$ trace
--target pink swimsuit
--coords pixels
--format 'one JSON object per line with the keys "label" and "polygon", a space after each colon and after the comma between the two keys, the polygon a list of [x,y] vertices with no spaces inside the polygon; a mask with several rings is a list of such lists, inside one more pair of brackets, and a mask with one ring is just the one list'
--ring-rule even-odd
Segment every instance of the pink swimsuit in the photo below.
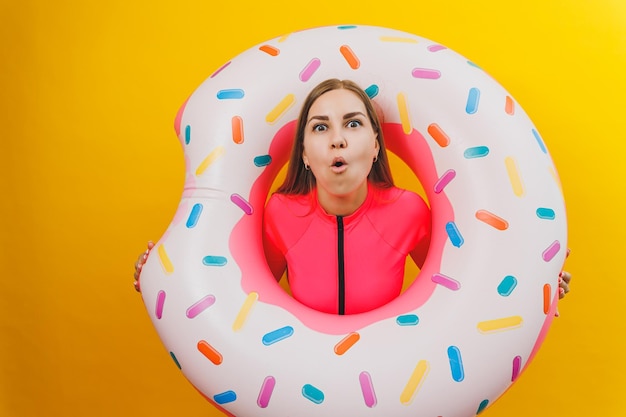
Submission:
{"label": "pink swimsuit", "polygon": [[269,265],[275,276],[281,276],[286,266],[290,288],[295,299],[307,306],[320,311],[335,314],[354,314],[371,310],[387,303],[399,295],[403,285],[405,261],[408,254],[430,236],[430,211],[423,199],[415,193],[395,188],[381,189],[370,184],[365,202],[350,216],[336,216],[327,214],[319,204],[315,190],[307,195],[290,196],[279,194],[272,195],[266,207],[264,221],[264,246]]}

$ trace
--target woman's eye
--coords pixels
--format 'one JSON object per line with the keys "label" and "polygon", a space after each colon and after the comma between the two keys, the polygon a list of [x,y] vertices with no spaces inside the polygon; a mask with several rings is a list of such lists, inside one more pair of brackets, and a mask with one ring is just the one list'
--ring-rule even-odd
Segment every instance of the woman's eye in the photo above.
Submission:
{"label": "woman's eye", "polygon": [[353,128],[360,126],[362,123],[358,120],[352,120],[347,123],[347,125],[348,127]]}
{"label": "woman's eye", "polygon": [[321,132],[327,130],[327,127],[325,125],[321,124],[317,124],[313,126],[313,131],[317,132]]}

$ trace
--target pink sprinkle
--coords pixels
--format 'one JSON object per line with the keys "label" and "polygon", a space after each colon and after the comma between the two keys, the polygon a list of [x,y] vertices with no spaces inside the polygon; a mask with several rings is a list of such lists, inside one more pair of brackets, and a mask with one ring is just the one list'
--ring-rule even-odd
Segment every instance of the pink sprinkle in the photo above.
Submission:
{"label": "pink sprinkle", "polygon": [[441,50],[448,49],[444,46],[440,45],[432,45],[427,48],[430,52],[436,52]]}
{"label": "pink sprinkle", "polygon": [[230,200],[235,204],[244,211],[247,215],[251,215],[253,212],[253,208],[243,197],[238,194],[232,194]]}
{"label": "pink sprinkle", "polygon": [[547,262],[551,261],[558,252],[559,252],[560,248],[560,244],[558,240],[555,240],[542,254],[543,260]]}
{"label": "pink sprinkle", "polygon": [[377,403],[377,399],[374,390],[370,374],[364,371],[359,374],[359,380],[365,404],[370,408],[374,407]]}
{"label": "pink sprinkle", "polygon": [[157,295],[156,306],[155,314],[156,314],[157,319],[161,319],[162,317],[165,299],[166,297],[166,293],[162,290],[160,290]]}
{"label": "pink sprinkle", "polygon": [[265,378],[263,383],[257,400],[257,404],[262,408],[266,408],[268,405],[275,386],[275,379],[272,375]]}
{"label": "pink sprinkle", "polygon": [[436,79],[440,78],[442,72],[432,69],[417,68],[413,69],[412,74],[414,78],[427,79]]}
{"label": "pink sprinkle", "polygon": [[189,318],[194,318],[202,312],[214,304],[216,298],[212,295],[208,295],[198,301],[188,308],[185,315]]}
{"label": "pink sprinkle", "polygon": [[442,175],[434,185],[434,189],[435,193],[439,193],[455,178],[456,174],[456,173],[453,169],[449,169]]}
{"label": "pink sprinkle", "polygon": [[304,82],[308,81],[315,72],[320,66],[321,65],[321,61],[317,58],[313,58],[299,74],[300,80]]}
{"label": "pink sprinkle", "polygon": [[213,73],[210,77],[210,78],[214,78],[216,76],[224,69],[229,65],[230,65],[231,61],[229,61]]}
{"label": "pink sprinkle", "polygon": [[515,381],[518,377],[521,369],[521,356],[517,356],[513,359],[512,370],[512,375],[511,382]]}
{"label": "pink sprinkle", "polygon": [[460,289],[460,283],[457,281],[453,279],[442,274],[437,273],[432,275],[431,280],[436,283],[441,285],[451,290],[455,291],[459,289]]}

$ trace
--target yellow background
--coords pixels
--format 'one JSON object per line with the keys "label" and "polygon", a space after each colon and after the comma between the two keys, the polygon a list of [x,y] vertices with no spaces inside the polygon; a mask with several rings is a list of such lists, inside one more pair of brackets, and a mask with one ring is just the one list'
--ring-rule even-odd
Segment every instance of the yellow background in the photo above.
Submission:
{"label": "yellow background", "polygon": [[132,288],[133,263],[148,239],[158,239],[170,222],[182,191],[184,159],[173,130],[173,119],[181,103],[207,77],[230,58],[260,42],[294,30],[323,25],[354,23],[393,27],[438,41],[474,61],[507,88],[533,119],[550,150],[562,180],[568,211],[571,254],[566,267],[574,274],[572,293],[560,304],[561,317],[556,320],[541,351],[520,379],[484,416],[620,416],[626,414],[626,370],[623,309],[625,236],[624,159],[626,152],[626,3],[622,0],[542,0],[336,1],[175,1],[169,2],[114,0],[95,2],[73,0],[1,2],[0,7],[0,238],[0,416],[220,416],[184,379],[159,341],[139,297]]}

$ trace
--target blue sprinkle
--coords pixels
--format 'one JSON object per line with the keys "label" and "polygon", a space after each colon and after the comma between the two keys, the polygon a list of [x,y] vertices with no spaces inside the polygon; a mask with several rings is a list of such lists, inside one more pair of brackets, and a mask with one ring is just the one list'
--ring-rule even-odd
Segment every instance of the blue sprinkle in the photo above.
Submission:
{"label": "blue sprinkle", "polygon": [[446,225],[446,231],[448,235],[453,246],[457,247],[461,247],[464,243],[464,239],[461,235],[455,223],[453,222],[448,222]]}
{"label": "blue sprinkle", "polygon": [[407,314],[409,315],[404,315],[396,317],[396,323],[401,326],[414,326],[418,324],[419,323],[419,319],[417,315],[411,314]]}
{"label": "blue sprinkle", "polygon": [[186,225],[187,228],[192,228],[196,226],[203,209],[203,205],[198,203],[196,203],[192,208],[192,209],[187,220]]}
{"label": "blue sprinkle", "polygon": [[486,146],[476,146],[478,147],[467,148],[464,152],[464,156],[466,159],[479,158],[487,156],[489,153],[489,148]]}
{"label": "blue sprinkle", "polygon": [[537,208],[536,213],[537,217],[542,218],[540,219],[554,220],[555,218],[555,211],[549,208],[543,208],[539,207],[541,208]]}
{"label": "blue sprinkle", "polygon": [[185,143],[187,146],[190,142],[191,138],[191,126],[189,125],[188,124],[185,128]]}
{"label": "blue sprinkle", "polygon": [[504,277],[500,284],[498,285],[497,290],[500,295],[505,297],[510,295],[517,285],[517,279],[513,276],[509,275]]}
{"label": "blue sprinkle", "polygon": [[171,356],[174,362],[178,368],[178,369],[182,369],[180,364],[177,359],[174,353],[172,352],[170,352],[170,356]]}
{"label": "blue sprinkle", "polygon": [[453,381],[460,382],[464,380],[464,370],[461,356],[459,348],[456,346],[449,346],[447,352],[451,370]]}
{"label": "blue sprinkle", "polygon": [[471,88],[469,91],[468,97],[466,105],[466,113],[471,114],[477,113],[479,101],[480,95],[480,90],[476,88]]}
{"label": "blue sprinkle", "polygon": [[341,25],[343,26],[338,26],[338,29],[343,30],[354,29],[358,27],[355,25]]}
{"label": "blue sprinkle", "polygon": [[269,165],[272,161],[272,159],[270,155],[261,155],[254,158],[254,165],[258,167],[261,167]]}
{"label": "blue sprinkle", "polygon": [[324,400],[324,395],[322,391],[315,387],[309,384],[305,384],[302,389],[302,394],[304,397],[317,404],[321,404]]}
{"label": "blue sprinkle", "polygon": [[209,266],[222,266],[226,265],[227,261],[226,257],[220,256],[205,256],[202,261],[204,265]]}
{"label": "blue sprinkle", "polygon": [[476,413],[477,414],[479,414],[486,409],[489,403],[489,400],[485,399],[480,404]]}
{"label": "blue sprinkle", "polygon": [[236,400],[237,396],[235,392],[231,390],[218,394],[214,395],[214,401],[218,404],[223,404],[232,402]]}
{"label": "blue sprinkle", "polygon": [[275,330],[264,335],[262,339],[262,343],[267,346],[268,346],[282,340],[287,338],[293,335],[294,331],[293,327],[289,326],[285,326],[285,327]]}
{"label": "blue sprinkle", "polygon": [[376,84],[372,84],[364,90],[370,99],[372,99],[377,96],[379,92],[379,88]]}
{"label": "blue sprinkle", "polygon": [[471,66],[482,70],[482,68],[473,62],[469,61],[466,62]]}
{"label": "blue sprinkle", "polygon": [[544,154],[547,154],[547,150],[543,141],[541,137],[536,129],[532,129],[532,133],[534,136],[541,150]]}
{"label": "blue sprinkle", "polygon": [[244,96],[244,91],[241,89],[227,89],[223,90],[219,90],[217,94],[217,98],[221,100],[230,99],[242,99]]}

